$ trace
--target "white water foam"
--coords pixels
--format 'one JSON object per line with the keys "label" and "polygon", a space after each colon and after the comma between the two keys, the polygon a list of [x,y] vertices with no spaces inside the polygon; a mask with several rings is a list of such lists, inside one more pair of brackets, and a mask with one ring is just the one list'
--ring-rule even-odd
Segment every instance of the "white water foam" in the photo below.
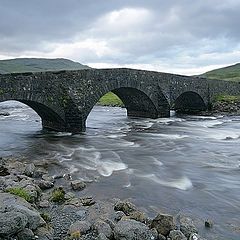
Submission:
{"label": "white water foam", "polygon": [[170,181],[163,180],[159,178],[154,174],[148,174],[146,175],[139,175],[140,177],[147,178],[163,186],[175,188],[182,190],[188,190],[193,187],[191,180],[185,176],[182,177],[178,179],[174,180],[168,180]]}

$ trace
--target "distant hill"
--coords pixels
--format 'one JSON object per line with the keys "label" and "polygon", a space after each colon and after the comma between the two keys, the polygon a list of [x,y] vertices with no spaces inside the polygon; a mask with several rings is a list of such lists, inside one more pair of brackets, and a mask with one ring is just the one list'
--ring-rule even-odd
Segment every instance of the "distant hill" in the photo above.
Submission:
{"label": "distant hill", "polygon": [[237,64],[229,66],[222,68],[216,69],[205,73],[199,76],[206,77],[212,79],[217,79],[224,80],[235,81],[240,82],[240,63],[237,63]]}
{"label": "distant hill", "polygon": [[25,72],[32,72],[49,71],[68,70],[72,70],[89,69],[90,67],[81,64],[67,59],[59,58],[55,59],[33,58],[16,58],[18,59],[0,60],[0,73],[2,74],[6,73]]}

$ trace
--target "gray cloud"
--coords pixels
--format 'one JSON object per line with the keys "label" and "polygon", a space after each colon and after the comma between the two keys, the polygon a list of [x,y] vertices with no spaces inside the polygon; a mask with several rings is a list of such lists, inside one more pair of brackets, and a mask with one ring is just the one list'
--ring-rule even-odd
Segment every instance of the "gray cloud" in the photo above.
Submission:
{"label": "gray cloud", "polygon": [[0,0],[0,55],[4,57],[31,56],[69,57],[87,63],[102,63],[124,65],[150,65],[154,65],[156,69],[159,64],[169,69],[206,67],[210,65],[221,65],[228,64],[238,61],[240,50],[240,33],[238,24],[240,20],[240,2],[236,0],[221,1],[217,0],[205,1],[178,0],[167,1],[151,0],[147,1],[139,0],[108,0],[91,0],[85,1],[79,0]]}

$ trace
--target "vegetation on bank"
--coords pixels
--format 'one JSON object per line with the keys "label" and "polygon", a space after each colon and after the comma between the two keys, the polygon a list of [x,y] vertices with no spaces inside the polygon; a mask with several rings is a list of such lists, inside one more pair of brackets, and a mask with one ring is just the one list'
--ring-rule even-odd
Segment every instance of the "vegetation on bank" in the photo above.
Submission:
{"label": "vegetation on bank", "polygon": [[200,76],[205,77],[206,77],[210,79],[217,79],[222,80],[233,81],[240,82],[240,63],[237,63],[237,64],[226,67],[213,70],[205,73]]}
{"label": "vegetation on bank", "polygon": [[217,97],[216,95],[215,102],[222,102],[229,103],[240,102],[240,95],[236,96],[228,95],[218,95]]}
{"label": "vegetation on bank", "polygon": [[15,187],[7,189],[7,191],[5,192],[7,192],[20,197],[25,199],[27,202],[31,203],[33,202],[33,198],[25,189],[18,187]]}
{"label": "vegetation on bank", "polygon": [[114,107],[118,106],[119,107],[123,107],[124,105],[120,98],[118,96],[111,92],[110,92],[106,94],[102,97],[100,99],[98,103],[98,105],[107,106],[114,106]]}

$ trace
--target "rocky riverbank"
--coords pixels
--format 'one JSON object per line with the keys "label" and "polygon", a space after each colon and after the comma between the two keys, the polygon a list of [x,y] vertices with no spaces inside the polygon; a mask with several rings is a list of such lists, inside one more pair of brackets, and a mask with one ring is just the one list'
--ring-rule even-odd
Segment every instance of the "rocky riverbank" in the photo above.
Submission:
{"label": "rocky riverbank", "polygon": [[[199,240],[204,239],[198,234],[198,230],[191,219],[182,215],[174,216],[163,213],[158,213],[155,218],[151,219],[141,210],[128,200],[112,199],[108,201],[101,201],[92,197],[79,194],[90,184],[76,179],[72,179],[68,173],[52,176],[48,173],[47,161],[43,161],[42,164],[35,165],[26,161],[9,158],[0,158],[0,239],[5,240],[30,240],[35,239],[46,240],[61,239],[68,240],[72,239],[91,240],[105,240],[109,239],[124,240]],[[212,227],[211,220],[201,223],[207,227]]]}

